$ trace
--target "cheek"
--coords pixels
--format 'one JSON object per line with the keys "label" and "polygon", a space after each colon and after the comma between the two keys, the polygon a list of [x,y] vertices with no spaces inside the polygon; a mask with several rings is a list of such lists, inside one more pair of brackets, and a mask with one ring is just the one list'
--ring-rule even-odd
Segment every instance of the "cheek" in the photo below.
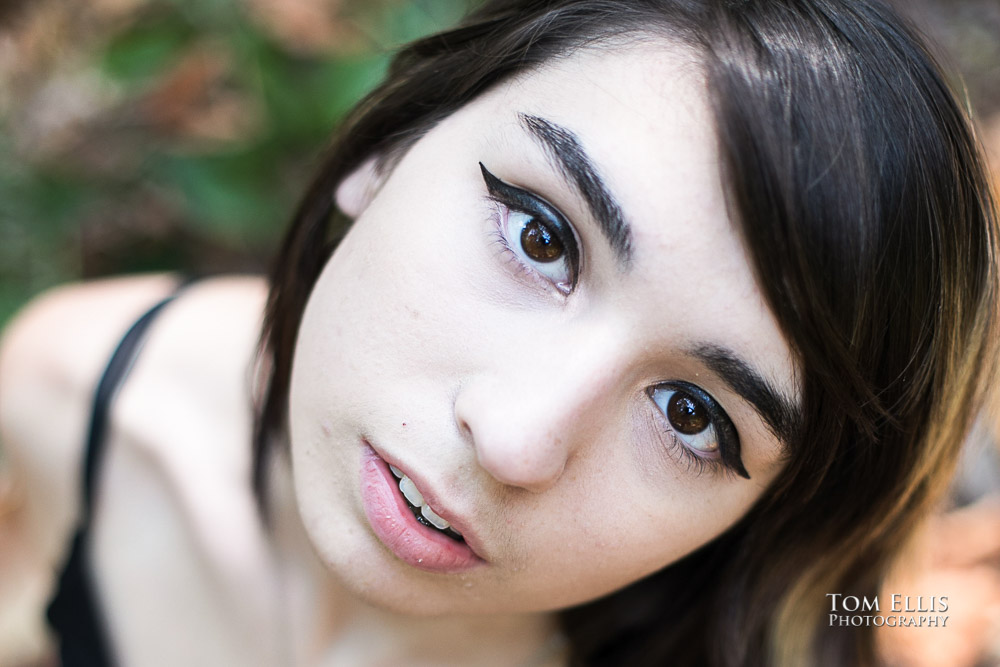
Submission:
{"label": "cheek", "polygon": [[[757,497],[756,489],[728,489],[723,482],[712,484],[707,479],[691,480],[679,473],[663,472],[651,480],[649,470],[636,470],[636,461],[626,455],[612,459],[606,456],[592,459],[572,471],[576,484],[566,486],[557,503],[529,508],[528,519],[516,521],[522,527],[519,537],[529,548],[525,568],[534,572],[534,585],[539,605],[569,606],[597,598],[639,580],[676,562],[717,537],[739,520]],[[627,452],[628,443],[620,442],[610,449]]]}
{"label": "cheek", "polygon": [[[436,338],[446,338],[458,329],[456,321],[463,313],[460,264],[464,240],[457,234],[447,234],[441,219],[419,217],[419,211],[403,211],[385,205],[372,209],[357,224],[339,248],[324,271],[310,300],[309,309],[317,311],[316,323],[326,331],[337,333],[336,341],[349,347],[330,351],[338,357],[351,357],[355,363],[389,362],[409,364],[429,352]],[[397,373],[407,369],[396,366]]]}
{"label": "cheek", "polygon": [[[482,341],[482,300],[470,291],[471,277],[481,270],[487,254],[483,220],[468,220],[470,210],[477,208],[437,190],[427,190],[422,197],[412,196],[390,182],[349,232],[324,269],[310,297],[300,330],[293,370],[294,410],[312,420],[343,424],[348,417],[365,420],[389,409],[394,418],[402,411],[438,414],[443,407],[443,398],[461,372],[463,355],[456,353],[467,340]],[[345,424],[356,429],[365,424]]]}

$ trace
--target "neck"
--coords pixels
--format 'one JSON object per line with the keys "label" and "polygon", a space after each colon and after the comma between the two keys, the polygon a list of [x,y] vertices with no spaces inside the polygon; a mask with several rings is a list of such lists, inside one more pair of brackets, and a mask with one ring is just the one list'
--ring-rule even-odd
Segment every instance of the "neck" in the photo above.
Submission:
{"label": "neck", "polygon": [[272,506],[274,554],[281,595],[279,607],[292,665],[436,664],[545,666],[562,664],[563,645],[552,614],[540,613],[489,615],[460,614],[428,617],[404,614],[382,608],[354,594],[320,561],[307,535],[296,506],[290,468],[285,456],[278,454],[275,458],[269,489]]}

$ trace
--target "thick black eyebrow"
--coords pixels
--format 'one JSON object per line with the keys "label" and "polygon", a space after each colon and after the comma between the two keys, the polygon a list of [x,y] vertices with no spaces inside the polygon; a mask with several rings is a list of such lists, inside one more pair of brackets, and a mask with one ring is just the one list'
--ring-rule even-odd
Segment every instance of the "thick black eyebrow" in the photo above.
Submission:
{"label": "thick black eyebrow", "polygon": [[566,181],[577,189],[585,200],[600,228],[618,257],[620,263],[626,267],[632,258],[631,231],[620,206],[605,184],[574,133],[545,119],[519,112],[520,123],[542,146]]}
{"label": "thick black eyebrow", "polygon": [[702,345],[691,350],[690,354],[699,360],[730,387],[735,393],[751,404],[783,446],[783,450],[788,453],[797,436],[802,418],[800,410],[796,403],[778,390],[750,365],[729,349],[715,345]]}

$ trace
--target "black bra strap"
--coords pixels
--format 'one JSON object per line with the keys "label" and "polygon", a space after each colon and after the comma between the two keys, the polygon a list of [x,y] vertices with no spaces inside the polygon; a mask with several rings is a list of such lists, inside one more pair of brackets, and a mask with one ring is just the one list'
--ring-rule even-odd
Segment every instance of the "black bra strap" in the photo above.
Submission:
{"label": "black bra strap", "polygon": [[134,323],[121,340],[108,363],[98,383],[93,402],[89,428],[84,453],[83,480],[83,503],[81,525],[88,526],[92,517],[97,471],[99,470],[105,447],[107,426],[111,403],[135,362],[144,340],[144,334],[159,312],[178,295],[176,291],[148,310]]}

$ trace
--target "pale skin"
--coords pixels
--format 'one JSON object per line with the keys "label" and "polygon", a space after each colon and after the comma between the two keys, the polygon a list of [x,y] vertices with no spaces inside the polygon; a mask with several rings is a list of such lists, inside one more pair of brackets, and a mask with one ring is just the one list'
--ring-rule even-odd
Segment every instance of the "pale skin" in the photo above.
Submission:
{"label": "pale skin", "polygon": [[[703,83],[691,55],[655,44],[582,52],[491,90],[422,137],[387,176],[363,166],[335,193],[339,206],[358,221],[320,277],[306,310],[296,352],[290,399],[290,467],[278,460],[273,476],[279,529],[269,535],[257,523],[247,479],[252,359],[267,287],[257,278],[211,280],[192,287],[161,316],[115,408],[97,528],[96,568],[115,643],[128,664],[526,664],[540,656],[557,665],[561,655],[543,652],[553,635],[552,611],[609,593],[680,558],[724,531],[744,514],[783,467],[781,443],[752,405],[689,351],[708,344],[732,350],[784,397],[796,396],[792,355],[757,289],[740,240],[727,214]],[[9,327],[0,350],[0,433],[21,490],[34,562],[57,566],[75,514],[80,448],[92,385],[124,328],[173,285],[170,277],[148,277],[66,288],[42,298]],[[431,573],[403,562],[377,537],[363,511],[358,474],[365,441],[431,486],[448,513],[459,518],[485,563],[462,574]],[[739,456],[748,480],[676,436],[647,390],[673,380],[696,385],[718,403],[739,434]],[[558,170],[551,154],[524,124],[530,115],[573,133],[623,212],[631,237],[631,258],[623,263],[580,193]],[[491,201],[480,163],[500,181],[545,199],[565,217],[579,246],[579,266],[561,258],[544,266],[525,261],[508,206]],[[510,235],[508,252],[498,241],[498,231]]]}

